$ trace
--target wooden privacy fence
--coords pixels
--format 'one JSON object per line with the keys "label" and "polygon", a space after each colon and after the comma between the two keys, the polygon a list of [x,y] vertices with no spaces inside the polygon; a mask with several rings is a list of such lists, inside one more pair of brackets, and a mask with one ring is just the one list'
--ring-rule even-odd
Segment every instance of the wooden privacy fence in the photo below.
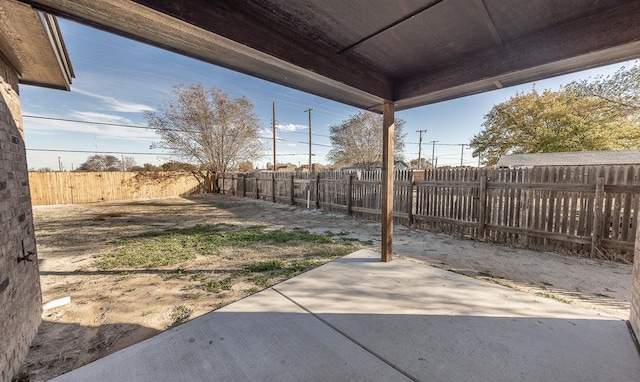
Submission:
{"label": "wooden privacy fence", "polygon": [[[394,176],[394,217],[398,223],[428,230],[512,245],[517,247],[571,253],[627,262],[632,262],[640,193],[640,166],[558,166],[527,169],[442,169],[416,172],[406,171],[396,172]],[[242,196],[354,215],[379,219],[381,208],[381,172],[324,172],[319,174],[299,173],[273,173],[219,174],[216,181],[221,192]]]}
{"label": "wooden privacy fence", "polygon": [[200,184],[194,176],[185,172],[29,172],[29,179],[32,205],[75,204],[114,200],[127,200],[131,199],[186,195],[200,192]]}

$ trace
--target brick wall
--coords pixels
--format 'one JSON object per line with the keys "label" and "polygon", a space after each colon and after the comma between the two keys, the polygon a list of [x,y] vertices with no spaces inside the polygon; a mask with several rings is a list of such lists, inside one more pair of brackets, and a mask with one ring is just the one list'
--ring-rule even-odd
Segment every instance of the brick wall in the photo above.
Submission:
{"label": "brick wall", "polygon": [[630,322],[636,336],[640,341],[640,225],[636,234],[635,247],[635,254],[633,270],[631,305]]}
{"label": "brick wall", "polygon": [[35,336],[41,320],[42,305],[37,258],[32,256],[30,261],[17,261],[18,257],[30,251],[36,252],[36,247],[29,189],[24,138],[16,72],[2,60],[0,54],[0,381],[10,381],[27,354],[30,343]]}

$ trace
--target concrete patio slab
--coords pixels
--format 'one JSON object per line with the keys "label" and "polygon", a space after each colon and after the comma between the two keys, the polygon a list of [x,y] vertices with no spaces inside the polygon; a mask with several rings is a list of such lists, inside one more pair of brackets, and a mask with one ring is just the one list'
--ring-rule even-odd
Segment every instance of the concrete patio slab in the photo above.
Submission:
{"label": "concrete patio slab", "polygon": [[184,381],[199,380],[222,381],[401,381],[406,380],[447,381],[637,381],[640,374],[640,355],[625,322],[547,298],[530,295],[486,282],[404,260],[381,264],[378,253],[364,250],[355,253],[294,278],[59,377],[54,381]]}

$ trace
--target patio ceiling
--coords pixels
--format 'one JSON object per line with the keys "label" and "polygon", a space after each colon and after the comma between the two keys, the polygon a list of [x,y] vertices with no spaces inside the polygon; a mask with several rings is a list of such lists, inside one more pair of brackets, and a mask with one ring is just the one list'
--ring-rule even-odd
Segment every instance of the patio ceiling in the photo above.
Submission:
{"label": "patio ceiling", "polygon": [[224,1],[186,0],[22,0],[36,8],[273,82],[365,109],[381,112],[384,101],[395,103],[395,110],[401,110],[607,64],[640,57],[640,1],[618,0],[539,0],[533,1],[493,0],[411,0],[399,1],[377,0],[230,0]]}

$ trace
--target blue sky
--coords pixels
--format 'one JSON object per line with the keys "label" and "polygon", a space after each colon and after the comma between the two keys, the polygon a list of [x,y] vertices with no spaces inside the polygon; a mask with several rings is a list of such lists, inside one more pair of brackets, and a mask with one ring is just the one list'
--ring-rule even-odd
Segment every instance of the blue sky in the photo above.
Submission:
{"label": "blue sky", "polygon": [[[312,107],[313,163],[328,163],[325,156],[330,149],[329,126],[340,123],[361,110],[244,75],[65,20],[59,19],[60,25],[76,76],[69,92],[22,85],[20,89],[29,169],[50,167],[57,171],[60,162],[65,170],[72,170],[94,153],[113,152],[115,156],[132,156],[140,166],[145,163],[160,164],[175,158],[165,155],[159,150],[150,149],[151,144],[158,141],[158,136],[152,130],[54,120],[50,118],[98,122],[124,125],[145,126],[144,111],[157,109],[169,97],[173,85],[200,83],[207,87],[218,87],[234,98],[245,96],[252,102],[263,127],[267,150],[257,165],[263,168],[272,160],[271,138],[272,102],[276,102],[277,137],[287,141],[278,141],[278,162],[308,163],[308,115],[304,111]],[[428,129],[423,136],[422,156],[430,158],[434,147],[438,165],[467,165],[478,165],[467,146],[462,149],[482,128],[483,117],[496,104],[505,101],[518,92],[529,92],[534,84],[517,86],[395,113],[397,118],[405,119],[406,145],[404,155],[407,160],[418,158],[418,130]],[[625,63],[535,82],[536,89],[555,89],[571,80],[611,74]],[[435,148],[430,141],[437,141]],[[77,153],[67,151],[87,151]]]}

